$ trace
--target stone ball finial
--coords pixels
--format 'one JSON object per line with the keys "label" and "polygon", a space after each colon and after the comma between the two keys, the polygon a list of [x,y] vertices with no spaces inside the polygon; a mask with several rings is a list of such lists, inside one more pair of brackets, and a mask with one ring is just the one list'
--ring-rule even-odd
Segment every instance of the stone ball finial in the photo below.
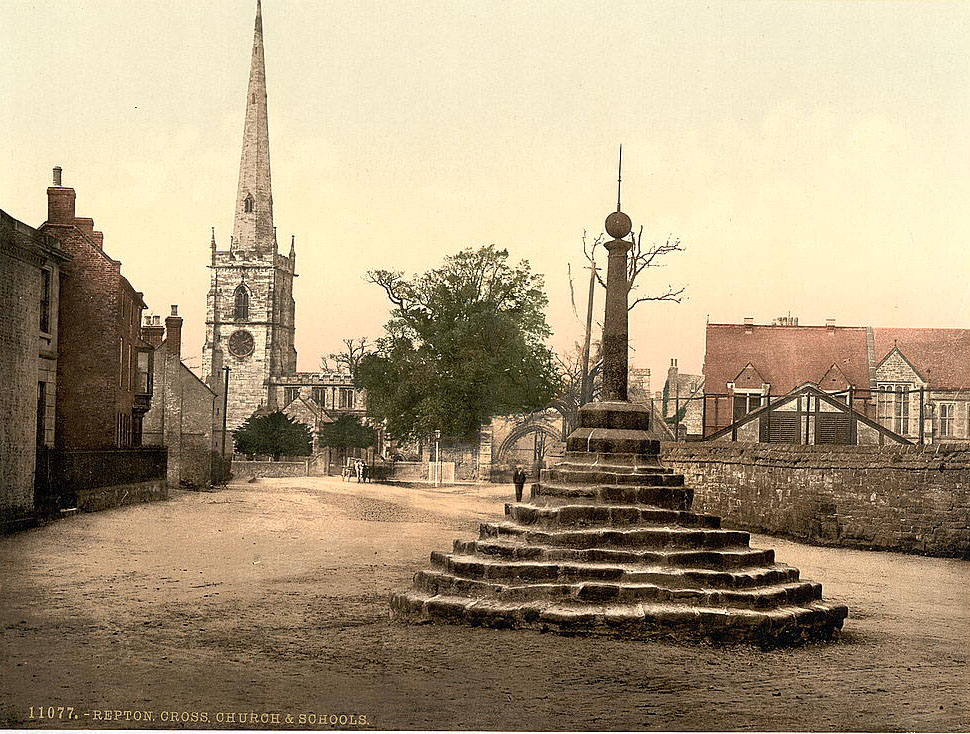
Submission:
{"label": "stone ball finial", "polygon": [[610,214],[605,221],[605,228],[607,233],[615,239],[623,239],[632,229],[632,222],[628,215],[618,210]]}

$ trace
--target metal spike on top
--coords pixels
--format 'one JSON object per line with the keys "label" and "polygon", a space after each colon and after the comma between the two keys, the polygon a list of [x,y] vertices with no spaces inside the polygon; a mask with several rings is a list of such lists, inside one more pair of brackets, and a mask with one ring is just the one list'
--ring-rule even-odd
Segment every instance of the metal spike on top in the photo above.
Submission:
{"label": "metal spike on top", "polygon": [[621,197],[622,165],[622,144],[620,144],[619,147],[618,175],[617,212],[621,211]]}
{"label": "metal spike on top", "polygon": [[621,211],[622,154],[622,143],[619,152],[618,175],[617,209],[607,217],[605,224],[606,232],[612,237],[617,240],[623,239],[632,229],[632,222],[629,217]]}

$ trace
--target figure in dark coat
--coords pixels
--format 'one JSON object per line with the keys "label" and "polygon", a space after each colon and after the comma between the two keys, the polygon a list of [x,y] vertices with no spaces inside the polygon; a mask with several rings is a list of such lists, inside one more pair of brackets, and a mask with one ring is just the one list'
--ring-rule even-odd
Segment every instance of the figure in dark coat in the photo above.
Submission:
{"label": "figure in dark coat", "polygon": [[517,466],[512,477],[515,488],[516,503],[522,501],[523,488],[527,478],[525,473],[521,466]]}

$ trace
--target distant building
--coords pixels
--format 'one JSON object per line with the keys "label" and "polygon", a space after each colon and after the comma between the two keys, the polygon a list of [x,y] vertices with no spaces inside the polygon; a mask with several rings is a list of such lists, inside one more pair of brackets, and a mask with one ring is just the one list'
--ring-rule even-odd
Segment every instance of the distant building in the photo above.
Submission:
{"label": "distant building", "polygon": [[654,407],[658,414],[677,436],[677,440],[697,440],[701,438],[703,429],[703,396],[704,376],[679,372],[678,359],[672,358],[663,390],[656,393],[654,397]]}
{"label": "distant building", "polygon": [[[833,319],[820,326],[799,326],[797,319],[785,317],[769,325],[754,324],[751,318],[740,324],[708,324],[705,363],[704,436],[708,436],[806,385],[814,386],[901,437],[914,442],[970,442],[970,329],[875,328],[837,326]],[[844,419],[822,418],[822,422]],[[782,433],[774,431],[775,441]]]}
{"label": "distant building", "polygon": [[0,509],[0,528],[31,519],[35,511],[35,474],[38,454],[54,444],[57,382],[59,271],[69,259],[54,238],[23,223],[0,210],[0,386]]}
{"label": "distant building", "polygon": [[152,379],[152,406],[143,419],[143,444],[164,446],[168,449],[167,480],[170,487],[202,487],[222,478],[221,450],[221,434],[216,426],[216,394],[181,361],[181,343],[182,319],[173,305],[162,326],[160,316],[147,316],[142,327],[142,339],[154,348]]}
{"label": "distant building", "polygon": [[331,421],[334,413],[364,414],[364,394],[356,388],[349,373],[297,373],[297,353],[294,346],[295,316],[293,281],[296,276],[295,238],[291,240],[288,256],[279,252],[273,215],[266,85],[261,12],[257,9],[249,83],[246,99],[244,131],[232,236],[227,250],[218,250],[214,233],[211,240],[210,287],[207,301],[206,340],[203,350],[203,373],[205,381],[219,397],[216,409],[221,412],[225,366],[230,369],[228,395],[227,426],[230,432],[238,427],[254,413],[281,410],[301,421],[312,420],[311,430]]}
{"label": "distant building", "polygon": [[64,267],[59,304],[59,355],[58,359],[56,445],[63,449],[91,449],[136,447],[141,445],[142,417],[151,404],[150,382],[152,349],[140,339],[141,312],[146,307],[143,298],[121,274],[121,262],[110,257],[103,249],[103,233],[94,230],[94,219],[75,216],[75,189],[61,186],[61,168],[55,168],[54,184],[47,189],[48,217],[39,230],[55,237],[72,260]]}

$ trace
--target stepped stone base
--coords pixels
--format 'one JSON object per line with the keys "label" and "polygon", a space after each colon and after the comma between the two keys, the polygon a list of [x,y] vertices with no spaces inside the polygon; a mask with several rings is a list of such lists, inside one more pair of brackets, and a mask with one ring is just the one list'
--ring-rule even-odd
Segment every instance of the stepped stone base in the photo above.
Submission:
{"label": "stepped stone base", "polygon": [[[649,435],[649,414],[630,404],[598,403],[582,408],[579,429],[570,436],[564,461],[544,473],[533,487],[530,502],[505,505],[506,521],[482,524],[477,541],[455,541],[452,553],[432,553],[432,568],[415,574],[413,588],[391,596],[391,617],[417,623],[436,622],[545,630],[568,634],[602,634],[622,637],[743,642],[774,645],[832,638],[841,628],[848,608],[822,601],[820,584],[800,580],[798,570],[775,562],[773,550],[750,549],[748,532],[721,529],[719,517],[689,511],[694,494],[681,475],[674,474],[658,462],[659,443]],[[577,450],[576,446],[593,446],[596,450]]]}

